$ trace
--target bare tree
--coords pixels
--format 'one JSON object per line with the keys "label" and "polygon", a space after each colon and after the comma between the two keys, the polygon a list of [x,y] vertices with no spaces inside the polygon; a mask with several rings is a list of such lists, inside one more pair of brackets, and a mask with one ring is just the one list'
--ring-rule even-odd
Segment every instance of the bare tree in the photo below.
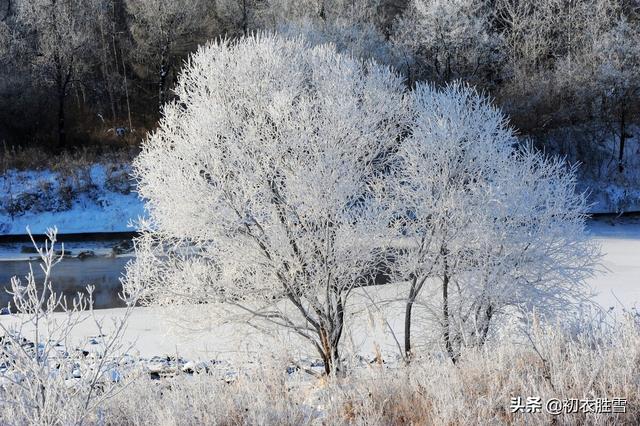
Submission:
{"label": "bare tree", "polygon": [[180,54],[185,56],[190,51],[186,47],[194,45],[194,36],[207,22],[202,18],[206,15],[208,2],[203,0],[125,0],[126,8],[132,19],[131,31],[136,43],[134,54],[149,66],[157,77],[158,103],[160,109],[166,101],[167,80]]}
{"label": "bare tree", "polygon": [[100,1],[66,0],[23,0],[16,3],[17,19],[26,33],[25,37],[29,40],[30,53],[23,55],[33,67],[39,82],[54,88],[57,107],[57,148],[64,148],[66,144],[66,128],[65,103],[71,87],[80,77],[86,69],[86,60],[89,53],[93,51],[95,40],[92,22],[100,11]]}
{"label": "bare tree", "polygon": [[624,171],[624,161],[625,141],[631,137],[629,127],[633,122],[634,113],[639,112],[635,101],[640,94],[640,22],[630,22],[623,14],[610,28],[593,32],[591,39],[575,52],[572,60],[566,59],[561,62],[558,68],[559,80],[563,82],[562,87],[574,94],[586,104],[584,108],[591,107],[598,112],[594,118],[603,123],[612,123],[614,128],[613,133],[617,135],[618,141],[617,167],[620,174]]}
{"label": "bare tree", "polygon": [[400,134],[403,115],[403,81],[389,69],[336,53],[332,46],[309,47],[301,40],[261,35],[232,42],[221,41],[202,48],[190,58],[176,88],[177,102],[168,104],[158,130],[146,140],[134,166],[141,196],[149,200],[150,228],[137,242],[138,259],[128,270],[127,289],[143,288],[151,302],[163,304],[221,302],[237,305],[255,317],[292,330],[310,342],[323,359],[327,375],[341,370],[339,345],[346,321],[345,304],[353,288],[368,282],[384,259],[385,249],[393,237],[391,199],[384,196],[388,155]]}

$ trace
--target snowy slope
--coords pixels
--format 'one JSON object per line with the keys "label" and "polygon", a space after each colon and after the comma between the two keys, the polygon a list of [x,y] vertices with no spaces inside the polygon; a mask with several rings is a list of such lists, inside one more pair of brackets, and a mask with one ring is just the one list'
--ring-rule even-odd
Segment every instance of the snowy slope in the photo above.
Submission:
{"label": "snowy slope", "polygon": [[[44,233],[48,227],[57,226],[60,233],[122,232],[135,230],[128,225],[145,214],[143,202],[135,192],[133,183],[129,177],[130,165],[106,163],[64,172],[47,170],[39,171],[21,171],[11,170],[0,176],[0,235],[25,234],[27,225],[36,234]],[[591,212],[595,213],[629,211],[640,211],[640,186],[631,184],[640,180],[634,173],[640,168],[635,163],[625,171],[625,175],[616,178],[596,179],[583,176],[577,190],[590,192],[593,205]]]}
{"label": "snowy slope", "polygon": [[[48,227],[57,226],[60,233],[103,232],[131,231],[130,222],[144,215],[144,205],[136,192],[132,191],[127,175],[127,166],[110,166],[98,164],[91,166],[83,178],[69,179],[51,171],[33,171],[25,172],[11,171],[0,177],[0,234],[25,234],[27,225],[35,234],[44,233]],[[60,201],[63,185],[68,185],[70,189],[66,205]]]}
{"label": "snowy slope", "polygon": [[604,256],[602,260],[604,270],[588,281],[596,293],[596,301],[604,308],[614,308],[615,313],[620,313],[623,308],[630,311],[636,308],[640,309],[640,218],[628,218],[621,222],[613,220],[592,220],[588,228],[590,233],[601,245]]}
{"label": "snowy slope", "polygon": [[130,221],[134,220],[139,216],[144,215],[143,203],[138,199],[137,194],[133,193],[129,195],[115,194],[105,194],[96,202],[85,197],[74,202],[72,209],[64,211],[29,213],[13,218],[5,214],[0,214],[0,234],[25,234],[27,225],[33,234],[43,234],[48,227],[56,226],[60,233],[112,232],[129,231],[133,230],[129,225]]}

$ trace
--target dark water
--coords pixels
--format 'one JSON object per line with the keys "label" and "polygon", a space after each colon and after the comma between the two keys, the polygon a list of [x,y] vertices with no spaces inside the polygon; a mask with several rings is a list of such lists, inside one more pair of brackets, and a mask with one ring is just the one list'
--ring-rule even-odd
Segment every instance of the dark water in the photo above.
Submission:
{"label": "dark water", "polygon": [[[126,263],[130,261],[132,257],[111,257],[97,256],[82,260],[75,258],[67,258],[54,267],[51,279],[54,291],[63,293],[69,300],[81,292],[85,292],[86,286],[90,284],[96,286],[93,294],[94,300],[94,308],[100,309],[124,306],[118,295],[121,291],[120,279],[123,273]],[[0,306],[6,306],[11,299],[11,295],[7,294],[3,289],[10,289],[10,281],[12,276],[17,276],[24,280],[29,270],[29,261],[0,261]],[[36,261],[31,261],[36,278],[36,283],[41,282],[42,272]]]}

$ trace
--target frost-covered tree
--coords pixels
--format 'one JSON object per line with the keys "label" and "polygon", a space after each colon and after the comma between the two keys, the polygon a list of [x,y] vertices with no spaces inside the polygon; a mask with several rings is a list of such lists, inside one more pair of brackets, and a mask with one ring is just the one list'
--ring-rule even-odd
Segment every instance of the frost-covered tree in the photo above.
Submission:
{"label": "frost-covered tree", "polygon": [[96,40],[92,23],[101,10],[101,1],[65,0],[22,0],[15,3],[16,19],[27,43],[28,51],[22,54],[23,59],[28,60],[34,71],[39,83],[53,87],[57,104],[57,143],[59,148],[64,148],[66,143],[66,100],[72,85],[78,82],[80,77],[87,69],[87,57],[94,49]]}
{"label": "frost-covered tree", "polygon": [[10,46],[11,35],[11,31],[8,25],[2,20],[0,20],[0,61],[4,60],[7,55],[8,55]]}
{"label": "frost-covered tree", "polygon": [[277,29],[277,33],[290,37],[303,36],[310,44],[315,45],[332,43],[339,52],[346,52],[351,55],[362,60],[374,60],[378,63],[392,66],[397,70],[404,74],[412,62],[411,53],[391,44],[377,27],[369,22],[354,22],[350,19],[338,18],[330,21],[326,20],[320,21],[306,18],[299,21],[288,21],[279,25]]}
{"label": "frost-covered tree", "polygon": [[[540,133],[559,128],[582,127],[582,131],[590,127],[599,131],[612,121],[618,122],[618,111],[609,107],[620,103],[602,88],[611,82],[603,83],[609,66],[599,67],[613,58],[604,59],[596,50],[608,57],[626,48],[619,43],[623,40],[629,47],[634,41],[633,33],[638,28],[637,8],[625,0],[587,0],[577,1],[555,0],[498,0],[494,3],[495,29],[502,39],[505,62],[502,78],[495,94],[522,130]],[[616,42],[612,36],[622,15],[629,17],[627,33]]]}
{"label": "frost-covered tree", "polygon": [[141,59],[152,71],[157,76],[158,98],[159,108],[166,102],[167,79],[180,53],[185,54],[186,47],[193,43],[193,37],[207,22],[204,18],[207,12],[208,1],[204,0],[125,0],[126,9],[132,18],[131,31],[136,44],[134,55]]}
{"label": "frost-covered tree", "polygon": [[380,0],[271,0],[267,1],[270,17],[276,25],[288,21],[298,21],[302,19],[308,19],[314,21],[318,21],[332,22],[338,19],[348,20],[352,22],[374,22],[382,4]]}
{"label": "frost-covered tree", "polygon": [[216,3],[216,14],[222,21],[230,23],[232,33],[243,35],[247,35],[261,25],[263,17],[263,12],[268,9],[267,3],[259,0],[223,0]]}
{"label": "frost-covered tree", "polygon": [[11,1],[7,1],[5,5],[0,2],[0,61],[6,60],[10,50],[12,38],[13,37],[11,25],[13,19],[12,12],[12,5]]}
{"label": "frost-covered tree", "polygon": [[393,39],[398,46],[411,52],[416,59],[417,69],[412,69],[413,79],[426,79],[440,83],[444,83],[457,79],[482,83],[491,82],[497,75],[497,69],[501,61],[499,48],[501,40],[497,33],[490,29],[491,11],[482,0],[413,0],[395,25]]}
{"label": "frost-covered tree", "polygon": [[536,152],[516,149],[517,140],[501,112],[473,90],[457,83],[440,90],[420,83],[411,95],[412,120],[407,138],[400,145],[399,156],[402,164],[396,194],[406,210],[406,218],[399,224],[408,241],[395,267],[399,274],[410,282],[405,314],[405,349],[407,356],[411,356],[412,308],[420,295],[430,318],[437,325],[434,338],[441,341],[454,363],[462,346],[483,345],[493,319],[512,307],[529,310],[535,305],[541,312],[557,312],[581,301],[584,290],[584,280],[592,271],[597,258],[597,249],[584,235],[586,203],[584,195],[575,193],[575,172],[566,168],[561,160],[551,160]]}
{"label": "frost-covered tree", "polygon": [[633,122],[633,113],[638,111],[637,100],[640,95],[640,22],[630,22],[623,14],[610,28],[594,32],[593,37],[578,50],[572,58],[565,58],[558,66],[559,79],[563,82],[563,87],[573,93],[596,112],[594,118],[603,123],[611,123],[618,140],[617,166],[620,173],[624,170],[625,141],[632,136],[628,128]]}
{"label": "frost-covered tree", "polygon": [[390,198],[385,195],[391,151],[403,127],[403,81],[389,69],[339,54],[329,45],[310,47],[301,40],[261,34],[233,42],[223,41],[204,46],[188,60],[176,88],[177,101],[168,104],[158,129],[144,143],[134,166],[141,196],[148,200],[150,227],[137,242],[138,260],[128,268],[126,289],[144,288],[148,301],[161,304],[221,302],[236,305],[259,318],[289,329],[311,342],[323,359],[327,374],[340,370],[339,343],[345,327],[345,304],[353,288],[368,283],[383,261],[392,236]]}

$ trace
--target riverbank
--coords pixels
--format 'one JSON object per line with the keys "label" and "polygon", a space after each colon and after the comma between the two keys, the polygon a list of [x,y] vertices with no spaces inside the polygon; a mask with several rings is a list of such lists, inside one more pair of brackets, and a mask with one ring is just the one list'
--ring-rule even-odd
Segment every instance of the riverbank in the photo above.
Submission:
{"label": "riverbank", "polygon": [[131,232],[136,230],[134,224],[138,218],[145,216],[144,204],[135,191],[134,183],[130,175],[131,171],[131,164],[105,159],[104,162],[89,164],[81,163],[58,169],[32,170],[9,170],[0,176],[0,235],[25,235],[28,227],[33,234],[44,234],[49,227],[57,227],[60,234],[108,232]]}
{"label": "riverbank", "polygon": [[[131,156],[111,156],[84,158],[67,158],[59,164],[47,164],[46,168],[35,170],[7,169],[0,176],[0,244],[4,241],[1,237],[26,235],[28,226],[33,234],[44,234],[49,227],[57,227],[60,235],[83,233],[135,232],[138,218],[146,216],[144,203],[135,190],[135,183],[131,176]],[[589,192],[592,204],[590,211],[596,215],[606,217],[610,215],[640,211],[640,191],[615,182],[608,184],[600,181],[583,179],[579,183],[579,190]]]}

